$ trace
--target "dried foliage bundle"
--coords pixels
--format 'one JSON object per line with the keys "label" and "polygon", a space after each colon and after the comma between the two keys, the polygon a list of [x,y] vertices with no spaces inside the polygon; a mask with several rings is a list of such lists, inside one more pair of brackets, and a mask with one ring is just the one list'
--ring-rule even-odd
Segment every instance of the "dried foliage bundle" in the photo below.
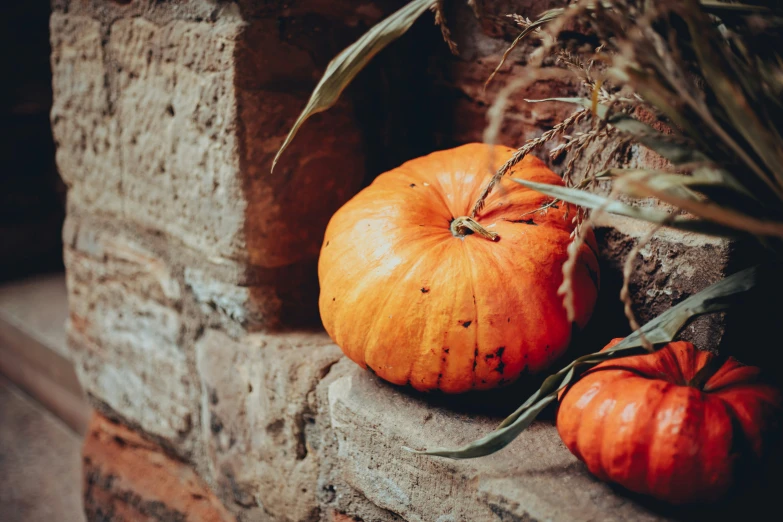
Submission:
{"label": "dried foliage bundle", "polygon": [[[782,202],[780,194],[783,152],[780,131],[781,60],[778,52],[781,18],[765,6],[704,1],[655,1],[610,0],[577,2],[566,8],[547,11],[534,23],[517,15],[511,15],[523,29],[509,51],[527,34],[540,38],[543,47],[582,83],[585,96],[558,100],[581,105],[574,115],[554,128],[561,135],[588,116],[593,126],[587,132],[577,132],[550,151],[553,157],[571,151],[563,178],[572,187],[573,166],[587,146],[618,131],[622,137],[646,145],[670,161],[671,170],[624,169],[584,172],[579,189],[589,187],[598,177],[615,177],[611,198],[585,205],[584,194],[565,190],[558,197],[595,209],[594,216],[606,211],[617,196],[657,198],[697,218],[679,218],[659,212],[638,212],[612,204],[614,212],[649,220],[659,225],[637,246],[626,261],[622,299],[633,330],[640,328],[633,315],[628,284],[637,252],[661,225],[725,235],[755,233],[772,248],[779,247]],[[561,28],[578,21],[596,41],[594,45],[559,39]],[[528,143],[496,174],[495,182],[530,151],[557,135],[551,131]],[[561,290],[567,310],[572,313],[569,262]],[[641,113],[670,131],[664,133],[630,118]],[[499,128],[499,122],[491,122],[490,128]],[[480,209],[484,199],[477,201],[476,210]],[[502,119],[502,110],[492,111]]]}

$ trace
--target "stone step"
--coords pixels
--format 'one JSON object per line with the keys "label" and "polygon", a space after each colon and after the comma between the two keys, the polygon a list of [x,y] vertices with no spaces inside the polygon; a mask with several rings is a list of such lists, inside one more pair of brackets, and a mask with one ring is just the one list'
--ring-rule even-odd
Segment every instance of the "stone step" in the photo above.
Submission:
{"label": "stone step", "polygon": [[64,275],[60,273],[40,276],[0,285],[0,373],[58,417],[77,433],[85,434],[91,410],[85,399],[72,365],[67,354],[65,327],[68,309]]}
{"label": "stone step", "polygon": [[56,417],[0,375],[0,470],[0,520],[7,522],[35,522],[40,521],[81,522],[85,521],[81,497],[81,438]]}

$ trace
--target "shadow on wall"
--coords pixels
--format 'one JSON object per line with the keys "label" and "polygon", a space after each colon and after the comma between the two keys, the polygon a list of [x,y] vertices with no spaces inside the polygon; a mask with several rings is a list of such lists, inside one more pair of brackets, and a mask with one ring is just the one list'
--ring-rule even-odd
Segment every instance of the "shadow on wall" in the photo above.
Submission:
{"label": "shadow on wall", "polygon": [[335,107],[306,121],[271,175],[269,170],[275,150],[268,145],[290,129],[321,75],[314,74],[382,17],[399,6],[397,2],[383,1],[358,9],[355,3],[337,1],[329,4],[265,12],[265,6],[240,1],[241,14],[251,20],[241,37],[234,57],[237,71],[234,81],[237,97],[242,188],[247,204],[244,226],[249,262],[247,279],[257,285],[251,295],[256,307],[278,307],[282,327],[304,327],[321,325],[316,302],[318,298],[317,261],[326,225],[336,210],[377,175],[409,159],[435,151],[434,132],[435,115],[429,107],[432,87],[427,75],[433,47],[442,45],[438,31],[432,31],[431,20],[423,19],[409,33],[375,58],[343,95]]}
{"label": "shadow on wall", "polygon": [[49,119],[52,98],[48,25],[50,10],[49,1],[9,2],[0,7],[0,43],[6,51],[0,58],[0,70],[4,71],[4,79],[0,84],[0,253],[0,281],[44,271],[62,270],[62,247],[60,234],[64,213],[64,199],[65,187],[58,176],[54,160],[54,147]]}

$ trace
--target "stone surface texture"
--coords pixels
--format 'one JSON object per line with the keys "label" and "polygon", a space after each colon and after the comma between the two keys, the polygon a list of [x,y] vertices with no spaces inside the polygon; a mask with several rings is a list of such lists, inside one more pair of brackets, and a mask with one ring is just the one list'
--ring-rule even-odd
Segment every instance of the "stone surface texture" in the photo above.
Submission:
{"label": "stone surface texture", "polygon": [[356,190],[365,173],[361,131],[348,98],[328,114],[313,119],[280,162],[275,175],[270,174],[271,160],[330,58],[388,10],[384,4],[342,2],[267,3],[262,9],[255,2],[173,1],[92,2],[55,0],[50,20],[53,103],[51,114],[58,168],[68,187],[68,219],[63,231],[70,311],[67,331],[71,354],[84,388],[100,411],[141,431],[200,469],[204,454],[200,434],[200,390],[194,345],[205,329],[216,328],[237,339],[249,332],[289,325],[317,325],[315,262],[328,217]]}
{"label": "stone surface texture", "polygon": [[203,431],[214,481],[233,507],[252,519],[253,512],[284,521],[317,520],[320,510],[317,500],[317,485],[319,458],[319,442],[315,436],[316,409],[315,388],[343,354],[323,333],[258,334],[236,342],[216,330],[210,330],[201,339],[196,348],[199,372],[202,384]]}
{"label": "stone surface texture", "polygon": [[[482,459],[457,461],[414,455],[402,450],[403,446],[422,448],[460,445],[476,439],[495,428],[498,420],[431,406],[422,398],[389,386],[370,374],[351,365],[344,367],[345,374],[328,385],[326,407],[336,443],[334,458],[340,461],[332,477],[335,484],[349,486],[375,505],[406,521],[521,520],[660,520],[658,516],[629,500],[613,495],[609,487],[586,474],[582,466],[561,443],[551,423],[538,422],[501,452]],[[355,514],[364,519],[374,519],[357,509]]]}
{"label": "stone surface texture", "polygon": [[[360,1],[54,0],[50,26],[54,101],[51,116],[59,169],[68,186],[68,215],[63,232],[70,312],[67,327],[69,351],[83,387],[98,411],[84,447],[85,505],[88,520],[393,521],[513,521],[664,520],[672,513],[594,480],[559,441],[549,414],[501,453],[480,460],[455,462],[409,454],[400,449],[462,444],[491,430],[525,390],[453,399],[390,387],[348,361],[320,329],[317,313],[317,257],[326,223],[335,210],[383,167],[394,167],[412,154],[482,139],[488,107],[503,87],[522,73],[531,45],[521,45],[485,92],[483,84],[518,31],[505,15],[514,12],[532,17],[559,2],[543,0],[485,1],[480,21],[463,2],[447,2],[447,16],[462,54],[451,58],[427,18],[376,59],[334,109],[308,120],[272,175],[268,172],[274,155],[330,59],[374,23],[403,4],[397,0]],[[632,284],[637,315],[643,321],[725,275],[733,254],[729,243],[662,231],[641,251]],[[629,330],[618,299],[623,257],[650,228],[627,219],[599,219],[603,290],[596,314],[576,349],[596,349]],[[562,120],[573,109],[559,104],[530,105],[523,100],[575,92],[576,87],[548,69],[541,78],[513,95],[497,142],[518,146]],[[721,319],[710,318],[692,324],[686,334],[703,348],[714,349],[722,335]],[[629,164],[654,165],[660,160],[641,148],[627,154]]]}
{"label": "stone surface texture", "polygon": [[[723,278],[730,272],[733,249],[731,242],[721,238],[714,238],[665,229],[661,229],[638,252],[629,285],[629,289],[632,296],[634,313],[640,324],[644,324],[672,306]],[[631,249],[652,230],[653,225],[618,216],[601,216],[596,221],[595,232],[599,242],[599,258],[602,264],[602,294],[597,323],[604,321],[610,325],[621,316],[619,297],[622,280],[623,265]],[[681,337],[692,342],[701,350],[717,351],[722,340],[725,326],[722,313],[699,317],[683,329]],[[615,327],[621,332],[614,336],[621,336],[629,327],[620,320]]]}
{"label": "stone surface texture", "polygon": [[182,312],[182,289],[163,260],[126,235],[117,235],[75,223],[70,216],[64,230],[70,313],[67,330],[73,359],[80,379],[87,392],[101,403],[151,435],[162,438],[186,455],[192,454],[196,442],[193,428],[198,386],[192,375],[187,355],[182,346],[185,328]]}

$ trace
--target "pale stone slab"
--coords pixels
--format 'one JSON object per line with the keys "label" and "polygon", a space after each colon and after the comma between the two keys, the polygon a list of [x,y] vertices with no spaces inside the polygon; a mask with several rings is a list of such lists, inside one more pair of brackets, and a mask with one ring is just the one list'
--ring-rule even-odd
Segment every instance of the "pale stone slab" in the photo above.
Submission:
{"label": "pale stone slab", "polygon": [[562,444],[553,425],[547,422],[537,422],[501,452],[479,459],[459,461],[415,455],[403,451],[402,446],[425,448],[460,445],[476,439],[493,429],[500,420],[476,415],[467,415],[430,405],[426,400],[386,384],[355,365],[346,374],[329,385],[328,395],[330,420],[337,442],[335,483],[343,481],[366,497],[369,501],[409,522],[484,521],[504,520],[571,521],[654,521],[663,519],[593,478]]}
{"label": "pale stone slab", "polygon": [[193,428],[198,407],[197,391],[186,352],[179,345],[184,326],[181,312],[181,286],[162,259],[126,235],[118,235],[87,227],[70,220],[67,226],[65,257],[70,309],[70,317],[67,329],[72,358],[80,380],[86,391],[128,422],[165,441],[184,454],[190,454],[195,443]]}
{"label": "pale stone slab", "polygon": [[246,201],[242,193],[237,134],[238,127],[236,101],[233,89],[233,51],[242,26],[241,20],[223,19],[216,24],[176,21],[160,26],[143,18],[121,18],[113,23],[105,52],[111,59],[111,88],[115,112],[114,119],[121,123],[118,138],[122,144],[120,154],[123,182],[121,195],[125,217],[146,227],[162,230],[210,256],[230,256],[241,247]]}
{"label": "pale stone slab", "polygon": [[228,505],[246,520],[261,520],[300,521],[317,519],[319,511],[316,488],[319,462],[319,438],[315,434],[316,422],[315,388],[342,354],[324,333],[297,333],[270,335],[252,335],[237,343],[216,330],[208,330],[196,345],[199,372],[202,382],[202,427],[214,480]]}
{"label": "pale stone slab", "polygon": [[69,186],[69,198],[85,209],[122,214],[122,169],[120,163],[120,150],[117,121],[113,118],[105,66],[105,53],[102,43],[102,30],[100,22],[88,17],[55,13],[50,18],[51,60],[53,83],[53,105],[51,111],[52,130],[57,149],[56,159],[60,175]]}

